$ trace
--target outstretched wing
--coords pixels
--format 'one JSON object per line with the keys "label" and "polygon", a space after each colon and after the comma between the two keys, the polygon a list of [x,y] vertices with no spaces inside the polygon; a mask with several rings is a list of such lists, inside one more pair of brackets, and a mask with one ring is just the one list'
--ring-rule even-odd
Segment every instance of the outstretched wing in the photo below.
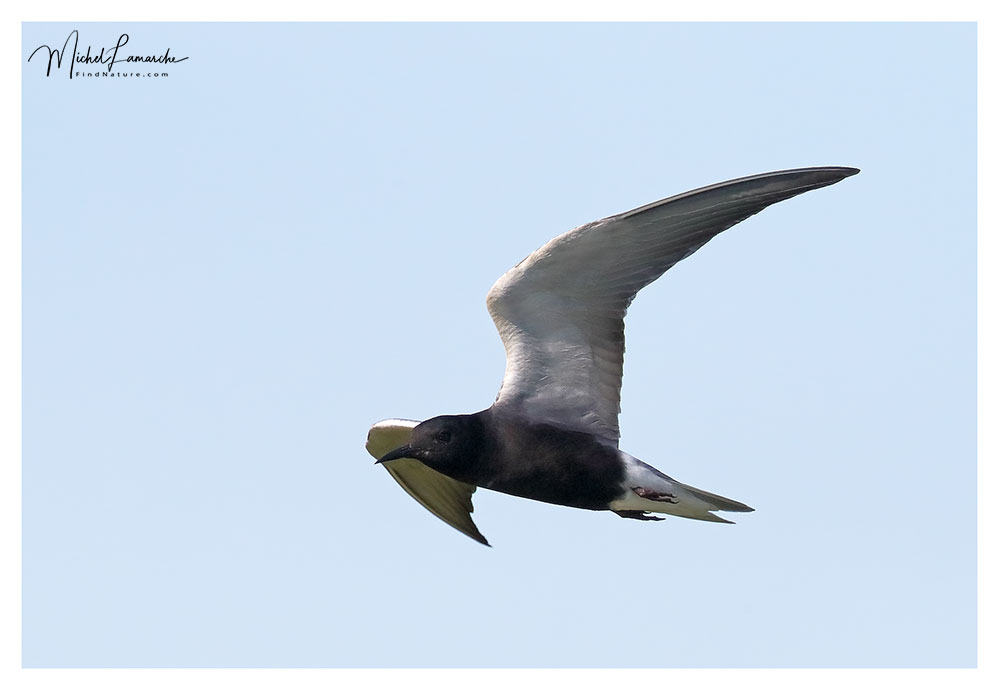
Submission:
{"label": "outstretched wing", "polygon": [[571,429],[598,434],[614,444],[619,437],[618,420],[624,349],[624,316],[636,293],[716,235],[774,203],[834,183],[860,171],[854,168],[825,167],[782,171],[742,178],[705,187],[578,227],[548,242],[500,278],[487,295],[487,306],[504,343],[507,357],[506,373],[494,407]]}
{"label": "outstretched wing", "polygon": [[[471,498],[477,487],[453,479],[435,471],[415,459],[402,458],[382,465],[390,474],[414,499],[439,518],[464,534],[485,545],[489,545],[486,539],[478,530],[471,517],[473,509]],[[408,420],[389,419],[376,423],[370,429],[365,448],[376,460],[409,441],[413,429],[419,422]]]}

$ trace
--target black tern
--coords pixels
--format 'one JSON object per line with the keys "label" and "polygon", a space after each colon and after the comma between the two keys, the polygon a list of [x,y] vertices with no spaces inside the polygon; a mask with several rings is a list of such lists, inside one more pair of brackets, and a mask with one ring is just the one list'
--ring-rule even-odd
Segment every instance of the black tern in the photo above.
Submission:
{"label": "black tern", "polygon": [[661,520],[654,512],[729,524],[713,511],[751,512],[750,506],[679,482],[618,448],[618,419],[623,368],[625,313],[639,290],[723,231],[774,204],[810,190],[834,184],[860,171],[850,167],[818,167],[766,173],[711,185],[580,226],[554,238],[503,275],[488,292],[486,304],[506,349],[506,372],[496,400],[487,410],[472,414],[438,416],[423,422],[391,419],[376,423],[369,431],[366,448],[411,496],[448,524],[481,543],[489,545],[471,519],[473,493],[478,486],[529,499],[590,510],[608,510],[628,519]]}

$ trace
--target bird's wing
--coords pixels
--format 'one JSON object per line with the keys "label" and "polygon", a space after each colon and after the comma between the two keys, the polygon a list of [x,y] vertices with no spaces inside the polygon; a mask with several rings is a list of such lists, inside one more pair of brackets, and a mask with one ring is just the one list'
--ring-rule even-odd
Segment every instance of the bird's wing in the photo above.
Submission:
{"label": "bird's wing", "polygon": [[[471,498],[477,487],[453,479],[435,471],[415,459],[403,458],[383,465],[393,478],[416,500],[433,514],[464,534],[485,545],[489,545],[485,537],[479,532],[470,515],[474,510]],[[392,419],[379,422],[370,428],[365,448],[375,459],[379,459],[391,451],[406,443],[418,421]]]}
{"label": "bird's wing", "polygon": [[854,168],[826,167],[773,172],[734,180],[694,190],[575,228],[551,240],[501,277],[487,295],[487,306],[506,348],[506,373],[494,407],[566,428],[598,434],[611,442],[617,443],[624,346],[624,316],[636,293],[718,234],[772,204],[813,189],[830,185],[860,171]]}

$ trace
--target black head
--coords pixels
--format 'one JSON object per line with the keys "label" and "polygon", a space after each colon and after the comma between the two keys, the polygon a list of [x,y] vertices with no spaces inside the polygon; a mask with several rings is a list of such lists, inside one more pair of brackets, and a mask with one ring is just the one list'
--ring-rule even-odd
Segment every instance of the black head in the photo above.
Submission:
{"label": "black head", "polygon": [[477,415],[438,416],[419,424],[414,428],[408,443],[390,452],[376,462],[383,463],[402,458],[413,458],[432,468],[445,474],[452,475],[475,464],[482,452],[484,434],[481,421]]}

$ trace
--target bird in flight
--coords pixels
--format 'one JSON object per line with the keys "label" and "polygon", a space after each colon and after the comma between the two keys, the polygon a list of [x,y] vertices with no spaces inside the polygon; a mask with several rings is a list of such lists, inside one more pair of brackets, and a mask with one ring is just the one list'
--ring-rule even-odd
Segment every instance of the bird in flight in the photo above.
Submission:
{"label": "bird in flight", "polygon": [[750,506],[682,483],[619,449],[618,419],[624,355],[624,316],[637,292],[720,233],[775,203],[839,181],[860,171],[850,167],[817,167],[765,173],[704,187],[577,227],[551,240],[503,275],[487,294],[487,306],[506,349],[506,372],[494,405],[474,414],[438,416],[423,422],[391,418],[372,425],[365,448],[410,495],[438,517],[476,541],[489,545],[471,518],[473,492],[479,487],[550,503],[591,510],[608,510],[628,519],[661,520],[657,513],[728,523],[714,511],[751,512]]}

